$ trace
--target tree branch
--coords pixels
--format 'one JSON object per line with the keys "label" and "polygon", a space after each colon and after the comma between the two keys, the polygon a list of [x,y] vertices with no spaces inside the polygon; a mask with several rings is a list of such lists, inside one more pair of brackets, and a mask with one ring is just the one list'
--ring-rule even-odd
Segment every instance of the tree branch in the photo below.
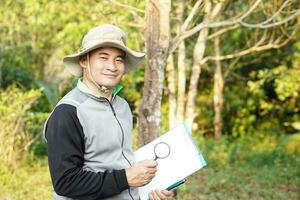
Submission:
{"label": "tree branch", "polygon": [[292,36],[288,38],[281,43],[269,43],[265,45],[259,46],[256,45],[252,47],[235,53],[227,55],[221,56],[219,58],[211,56],[208,56],[204,58],[201,62],[201,65],[209,60],[226,60],[243,56],[250,53],[262,51],[270,49],[280,48],[288,43],[293,38]]}
{"label": "tree branch", "polygon": [[242,20],[249,16],[256,8],[259,4],[261,1],[262,0],[257,0],[250,8],[247,12],[240,17],[239,20]]}
{"label": "tree branch", "polygon": [[240,25],[236,24],[235,25],[227,27],[224,28],[220,30],[215,32],[209,36],[208,37],[207,39],[209,40],[221,35],[226,32],[230,30],[232,30],[238,28],[239,26]]}
{"label": "tree branch", "polygon": [[226,60],[240,57],[250,53],[263,51],[271,49],[275,49],[280,48],[285,45],[290,41],[295,38],[296,35],[299,28],[299,23],[298,23],[292,33],[290,35],[289,34],[285,40],[281,42],[281,38],[280,37],[273,41],[273,32],[268,44],[262,45],[260,47],[260,43],[261,44],[265,41],[267,32],[264,33],[264,34],[258,42],[253,46],[247,49],[242,50],[238,52],[231,54],[218,57],[212,56],[208,56],[204,58],[200,61],[200,65],[202,65],[206,63],[207,61],[212,60]]}
{"label": "tree branch", "polygon": [[206,28],[214,28],[224,26],[228,26],[233,25],[238,23],[248,16],[257,6],[261,1],[262,0],[256,0],[256,1],[250,8],[247,12],[237,19],[235,20],[227,20],[219,22],[211,23],[207,23],[203,22],[199,24],[193,28],[189,30],[184,32],[180,35],[176,37],[172,43],[170,50],[170,54],[177,48],[180,42],[201,30],[201,29]]}
{"label": "tree branch", "polygon": [[234,59],[226,69],[224,73],[224,80],[226,80],[230,72],[233,68],[233,67],[237,65],[235,64],[239,61],[240,57],[238,57]]}
{"label": "tree branch", "polygon": [[238,23],[245,27],[252,28],[256,28],[265,29],[275,27],[283,24],[286,23],[291,20],[298,16],[300,14],[300,10],[296,10],[295,13],[284,19],[280,21],[269,24],[264,24],[264,22],[256,24],[251,24],[241,21]]}
{"label": "tree branch", "polygon": [[262,24],[266,24],[270,22],[278,16],[279,16],[279,15],[284,8],[285,8],[288,3],[290,3],[290,0],[286,0],[288,1],[285,1],[277,11],[268,19],[260,23]]}
{"label": "tree branch", "polygon": [[132,10],[136,12],[142,13],[145,14],[145,11],[137,8],[133,6],[125,4],[123,4],[119,2],[113,0],[109,0],[110,3],[115,5],[121,7]]}
{"label": "tree branch", "polygon": [[[271,21],[276,17],[278,16],[281,11],[285,8],[287,4],[286,2],[282,4],[280,8],[268,19],[260,23],[254,24],[250,24],[243,21],[243,20],[251,14],[256,8],[261,1],[262,0],[257,0],[249,9],[247,12],[238,18],[234,19],[226,20],[218,22],[211,23],[203,22],[199,24],[193,28],[184,32],[180,35],[175,38],[174,39],[171,43],[169,51],[170,55],[178,46],[180,42],[201,30],[201,29],[206,28],[214,28],[239,25],[250,28],[256,28],[265,29],[274,27],[279,26],[293,19],[300,14],[300,10],[295,10],[290,13],[294,13],[293,14],[280,21],[272,23],[268,23]],[[217,33],[220,34],[222,33]]]}
{"label": "tree branch", "polygon": [[202,0],[198,0],[194,5],[190,13],[184,22],[182,26],[182,29],[183,31],[186,30],[186,29],[188,26],[190,22],[193,18],[195,14],[202,2]]}

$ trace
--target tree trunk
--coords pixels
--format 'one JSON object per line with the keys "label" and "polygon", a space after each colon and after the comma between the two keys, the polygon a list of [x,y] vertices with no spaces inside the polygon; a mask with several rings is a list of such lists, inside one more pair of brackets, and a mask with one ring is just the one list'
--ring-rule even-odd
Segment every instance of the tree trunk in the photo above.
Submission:
{"label": "tree trunk", "polygon": [[169,21],[169,16],[171,5],[171,0],[146,0],[146,30],[145,35],[146,41],[147,65],[145,71],[145,79],[143,91],[143,97],[142,102],[139,108],[138,146],[143,146],[159,136],[161,120],[161,110],[160,112],[163,87],[164,73],[164,66],[166,62],[166,53],[168,49],[170,40]]}
{"label": "tree trunk", "polygon": [[3,57],[3,51],[1,43],[0,46],[0,90],[2,87],[2,67],[3,59],[4,55]]}
{"label": "tree trunk", "polygon": [[[184,41],[179,44],[178,51],[178,85],[177,102],[176,119],[176,123],[181,123],[184,119],[184,112],[186,83],[185,64],[185,45]],[[177,17],[178,24],[177,29],[177,34],[179,35],[182,31],[183,18],[184,6],[184,0],[181,0],[178,2]]]}
{"label": "tree trunk", "polygon": [[[197,92],[197,88],[200,75],[201,71],[201,66],[200,62],[203,58],[206,46],[207,37],[209,32],[209,28],[203,28],[199,33],[199,35],[195,46],[193,52],[193,63],[188,93],[185,116],[187,125],[190,130],[192,130],[192,127],[194,119],[194,115],[195,99]],[[205,1],[205,16],[203,21],[205,22],[209,22],[209,17],[212,5],[210,1]]]}
{"label": "tree trunk", "polygon": [[[190,81],[186,107],[185,116],[187,124],[189,129],[192,130],[193,127],[192,127],[195,116],[195,105],[197,90],[197,88],[200,76],[201,70],[201,60],[203,59],[205,50],[206,48],[206,44],[209,31],[209,29],[207,28],[203,28],[200,32],[193,53],[193,66]],[[205,16],[204,17],[203,23],[209,23],[215,19],[216,19],[220,12],[225,2],[226,1],[221,1],[215,5],[213,9],[212,8],[212,2],[209,0],[205,0],[204,5]]]}
{"label": "tree trunk", "polygon": [[171,54],[168,59],[167,63],[166,72],[167,72],[166,75],[168,87],[168,91],[169,103],[168,101],[169,107],[169,113],[168,111],[169,120],[168,118],[169,124],[169,128],[175,127],[176,117],[174,113],[176,113],[176,94],[175,75],[175,70],[173,58],[173,54]]}
{"label": "tree trunk", "polygon": [[219,138],[222,134],[222,114],[221,114],[223,102],[223,93],[224,83],[222,75],[221,62],[218,58],[220,57],[220,41],[219,37],[216,37],[214,41],[215,50],[216,56],[216,65],[214,73],[214,112],[215,110],[214,117],[214,133],[216,138]]}
{"label": "tree trunk", "polygon": [[193,120],[194,122],[194,116],[195,100],[197,92],[197,88],[201,71],[201,66],[200,62],[203,57],[206,45],[206,42],[208,34],[208,28],[204,28],[206,29],[201,30],[195,47],[194,49],[193,58],[193,63],[191,76],[189,86],[188,96],[187,98],[186,111],[185,116],[187,125],[190,130],[192,130]]}

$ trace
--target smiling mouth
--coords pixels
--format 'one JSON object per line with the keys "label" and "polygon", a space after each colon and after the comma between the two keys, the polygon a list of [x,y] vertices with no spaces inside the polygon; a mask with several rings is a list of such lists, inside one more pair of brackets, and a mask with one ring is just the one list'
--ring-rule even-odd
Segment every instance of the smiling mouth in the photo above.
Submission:
{"label": "smiling mouth", "polygon": [[115,78],[119,75],[113,74],[104,74],[104,76],[114,78]]}

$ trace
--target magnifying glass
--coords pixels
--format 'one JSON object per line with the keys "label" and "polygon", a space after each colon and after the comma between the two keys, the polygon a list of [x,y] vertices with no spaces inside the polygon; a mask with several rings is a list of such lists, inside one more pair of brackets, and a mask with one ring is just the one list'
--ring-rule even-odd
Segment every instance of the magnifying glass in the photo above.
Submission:
{"label": "magnifying glass", "polygon": [[167,143],[163,142],[161,142],[157,143],[154,147],[154,149],[155,159],[153,160],[162,159],[163,159],[167,158],[170,154],[171,150],[169,145]]}

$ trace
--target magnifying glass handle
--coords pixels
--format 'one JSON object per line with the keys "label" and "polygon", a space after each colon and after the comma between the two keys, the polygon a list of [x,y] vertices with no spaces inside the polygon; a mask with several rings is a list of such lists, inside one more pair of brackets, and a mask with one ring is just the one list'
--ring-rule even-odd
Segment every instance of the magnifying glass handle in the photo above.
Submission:
{"label": "magnifying glass handle", "polygon": [[154,159],[155,162],[158,158],[157,155]]}

